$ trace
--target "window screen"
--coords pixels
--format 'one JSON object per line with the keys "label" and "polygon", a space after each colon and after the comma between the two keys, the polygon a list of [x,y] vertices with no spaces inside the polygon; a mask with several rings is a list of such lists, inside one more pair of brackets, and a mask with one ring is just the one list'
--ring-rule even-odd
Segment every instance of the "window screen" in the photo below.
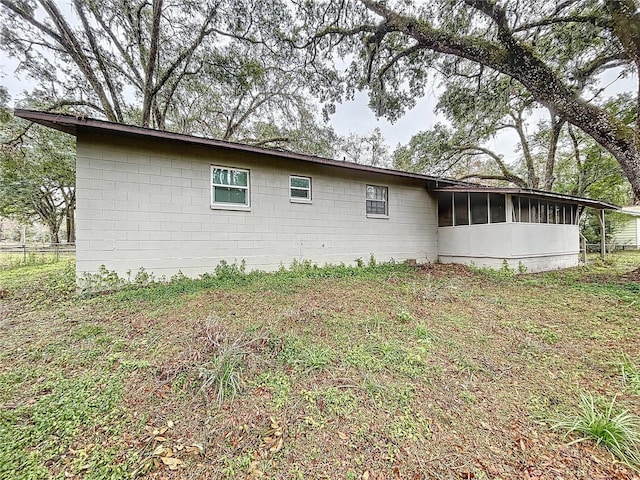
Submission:
{"label": "window screen", "polygon": [[211,170],[212,174],[212,203],[215,205],[236,205],[249,206],[249,171],[247,170],[229,168],[212,166]]}
{"label": "window screen", "polygon": [[383,186],[367,185],[366,188],[366,213],[374,215],[388,215],[388,187]]}

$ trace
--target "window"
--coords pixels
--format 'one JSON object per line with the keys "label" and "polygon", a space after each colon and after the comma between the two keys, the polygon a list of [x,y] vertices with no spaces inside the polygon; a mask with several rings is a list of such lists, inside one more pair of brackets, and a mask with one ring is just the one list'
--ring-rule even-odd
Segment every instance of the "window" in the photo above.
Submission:
{"label": "window", "polygon": [[293,175],[289,177],[290,185],[290,200],[293,202],[306,202],[310,203],[312,198],[311,195],[311,177],[293,176]]}
{"label": "window", "polygon": [[212,178],[212,205],[216,206],[241,207],[249,207],[250,203],[249,198],[249,170],[236,169],[224,167],[211,166]]}
{"label": "window", "polygon": [[366,185],[366,215],[384,216],[388,216],[388,187],[371,185]]}

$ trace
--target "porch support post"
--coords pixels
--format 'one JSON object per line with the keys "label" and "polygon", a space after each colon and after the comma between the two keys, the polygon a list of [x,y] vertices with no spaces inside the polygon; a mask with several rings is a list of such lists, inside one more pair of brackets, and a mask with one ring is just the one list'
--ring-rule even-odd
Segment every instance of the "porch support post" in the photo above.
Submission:
{"label": "porch support post", "polygon": [[606,243],[605,222],[604,209],[599,210],[599,219],[601,235],[600,242],[600,255],[601,259],[605,259],[606,247]]}

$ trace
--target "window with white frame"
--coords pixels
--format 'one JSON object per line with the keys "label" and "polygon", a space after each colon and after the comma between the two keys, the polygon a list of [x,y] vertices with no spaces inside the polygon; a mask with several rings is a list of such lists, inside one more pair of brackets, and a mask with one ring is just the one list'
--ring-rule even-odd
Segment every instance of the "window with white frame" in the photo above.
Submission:
{"label": "window with white frame", "polygon": [[249,178],[250,174],[248,170],[227,167],[211,166],[212,187],[211,202],[213,206],[242,207],[249,207],[250,203]]}
{"label": "window with white frame", "polygon": [[309,203],[312,199],[311,190],[311,178],[309,177],[291,175],[289,178],[290,184],[290,200],[293,202],[305,202]]}
{"label": "window with white frame", "polygon": [[384,186],[368,185],[366,187],[366,214],[376,216],[388,216],[388,187]]}

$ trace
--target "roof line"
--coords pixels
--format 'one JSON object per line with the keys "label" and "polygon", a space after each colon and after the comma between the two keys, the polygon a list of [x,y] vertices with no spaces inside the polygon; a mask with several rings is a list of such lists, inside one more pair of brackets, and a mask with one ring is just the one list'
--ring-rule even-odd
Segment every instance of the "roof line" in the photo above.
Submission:
{"label": "roof line", "polygon": [[76,136],[79,129],[116,133],[132,136],[140,136],[148,138],[154,138],[222,149],[271,156],[353,170],[422,180],[447,185],[471,185],[466,182],[445,178],[371,166],[282,150],[271,149],[243,144],[239,143],[196,136],[107,121],[81,116],[57,113],[52,113],[23,109],[15,109],[14,115],[24,119]]}

